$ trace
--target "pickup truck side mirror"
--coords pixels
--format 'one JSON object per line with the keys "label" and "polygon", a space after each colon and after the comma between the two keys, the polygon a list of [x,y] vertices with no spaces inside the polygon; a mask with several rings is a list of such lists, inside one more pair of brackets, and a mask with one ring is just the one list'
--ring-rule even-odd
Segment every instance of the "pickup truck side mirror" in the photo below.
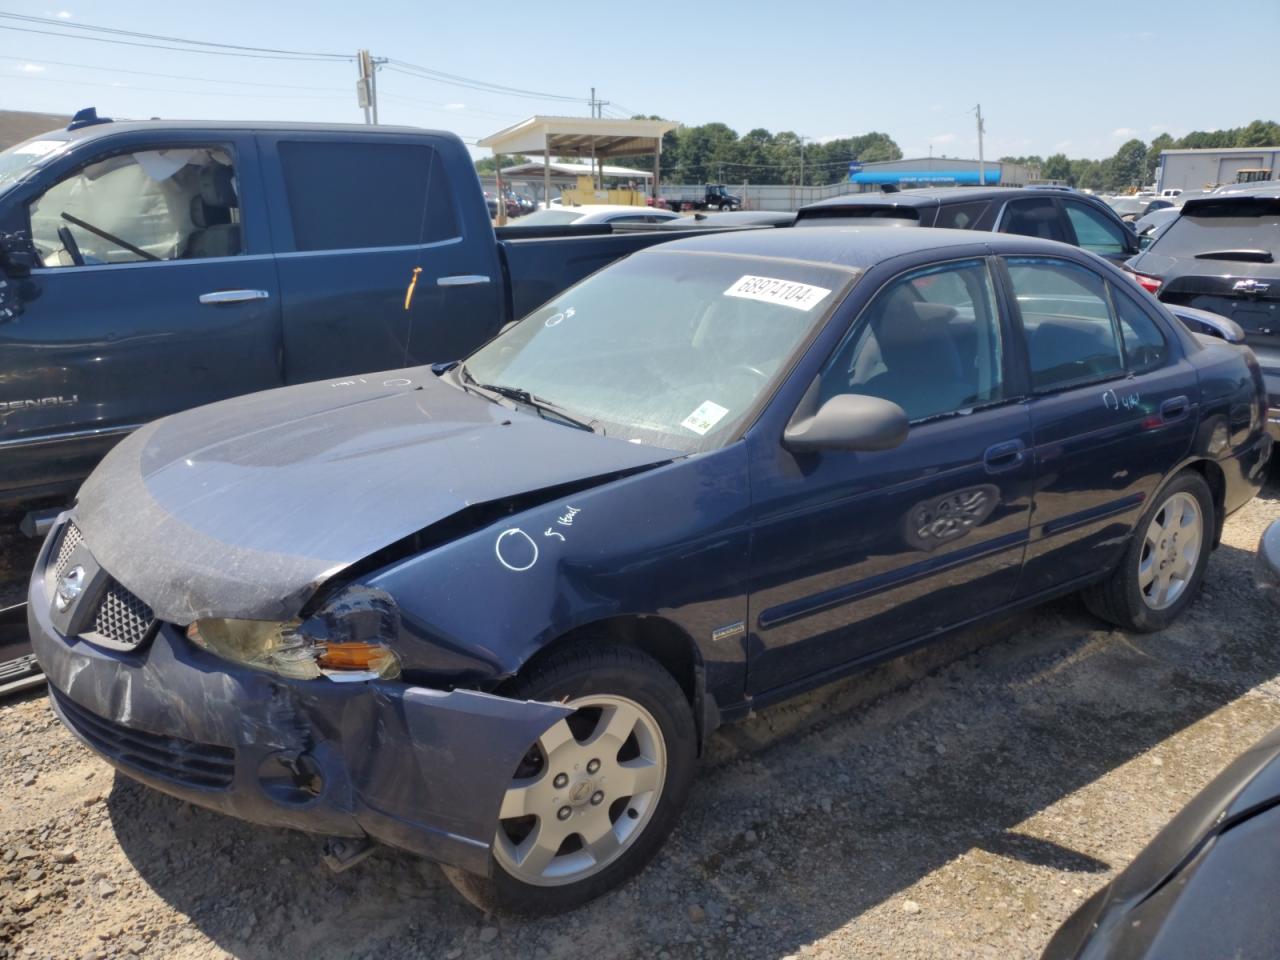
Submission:
{"label": "pickup truck side mirror", "polygon": [[897,404],[879,397],[856,394],[839,394],[830,398],[812,415],[803,415],[799,410],[784,432],[784,445],[794,452],[811,452],[823,450],[862,451],[886,450],[899,446],[905,439],[909,430],[909,420],[904,410]]}
{"label": "pickup truck side mirror", "polygon": [[36,263],[35,249],[30,239],[25,233],[16,233],[12,234],[0,234],[0,270],[11,279],[20,279],[28,277]]}

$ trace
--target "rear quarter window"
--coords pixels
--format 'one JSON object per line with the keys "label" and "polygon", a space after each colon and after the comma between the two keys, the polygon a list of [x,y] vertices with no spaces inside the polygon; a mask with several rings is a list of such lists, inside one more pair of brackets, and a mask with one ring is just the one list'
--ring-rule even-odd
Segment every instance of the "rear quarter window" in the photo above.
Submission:
{"label": "rear quarter window", "polygon": [[443,164],[432,147],[420,144],[325,141],[280,141],[278,147],[286,185],[296,250],[305,251],[412,245],[448,239],[459,235],[452,197]]}

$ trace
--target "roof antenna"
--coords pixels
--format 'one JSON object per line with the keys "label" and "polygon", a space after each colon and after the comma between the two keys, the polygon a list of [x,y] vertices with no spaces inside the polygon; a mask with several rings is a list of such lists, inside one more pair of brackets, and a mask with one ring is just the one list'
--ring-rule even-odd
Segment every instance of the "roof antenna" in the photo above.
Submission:
{"label": "roof antenna", "polygon": [[113,122],[110,117],[99,117],[95,107],[88,107],[78,111],[73,117],[66,129],[70,131],[75,130],[94,125]]}

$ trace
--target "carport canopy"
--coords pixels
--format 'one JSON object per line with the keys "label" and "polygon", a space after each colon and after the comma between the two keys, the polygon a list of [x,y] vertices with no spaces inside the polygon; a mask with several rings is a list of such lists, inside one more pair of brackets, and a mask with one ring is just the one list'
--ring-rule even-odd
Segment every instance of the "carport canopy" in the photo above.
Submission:
{"label": "carport canopy", "polygon": [[542,156],[544,161],[544,179],[549,194],[550,166],[552,156],[568,156],[592,159],[593,163],[612,157],[650,154],[654,156],[652,188],[656,197],[662,137],[681,125],[676,122],[661,120],[629,120],[536,115],[478,141],[476,146],[492,149],[495,154],[521,154]]}

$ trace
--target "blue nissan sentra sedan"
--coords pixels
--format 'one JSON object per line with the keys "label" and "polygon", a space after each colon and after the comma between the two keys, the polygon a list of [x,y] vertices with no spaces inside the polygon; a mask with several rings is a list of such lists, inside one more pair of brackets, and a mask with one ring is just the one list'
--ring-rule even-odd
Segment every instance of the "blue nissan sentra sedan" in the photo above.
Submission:
{"label": "blue nissan sentra sedan", "polygon": [[703,741],[717,725],[994,615],[1079,589],[1097,615],[1131,631],[1159,631],[1193,602],[1226,516],[1258,492],[1269,456],[1262,375],[1248,348],[1191,334],[1120,271],[1087,251],[1038,239],[955,231],[834,228],[716,234],[654,247],[595,273],[458,362],[289,387],[192,410],[142,427],[104,459],[46,539],[30,584],[30,632],[59,716],[82,740],[127,775],[185,800],[255,821],[336,837],[333,861],[347,865],[376,840],[438,860],[464,895],[484,907],[539,914],[574,907],[626,880],[654,854],[680,815]]}

